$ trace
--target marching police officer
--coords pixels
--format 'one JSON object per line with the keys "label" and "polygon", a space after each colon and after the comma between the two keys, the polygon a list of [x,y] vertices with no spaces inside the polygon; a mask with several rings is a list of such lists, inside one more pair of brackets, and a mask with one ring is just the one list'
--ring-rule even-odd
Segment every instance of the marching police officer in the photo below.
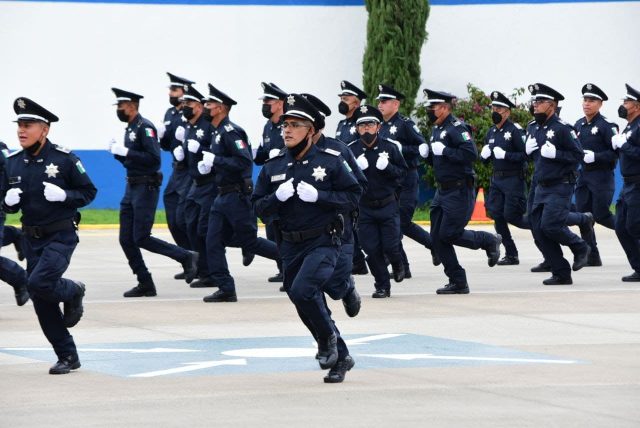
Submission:
{"label": "marching police officer", "polygon": [[622,277],[623,282],[640,282],[640,276],[640,91],[626,84],[626,93],[623,103],[618,110],[618,116],[628,121],[622,133],[613,136],[611,142],[613,149],[617,151],[620,161],[620,169],[624,182],[616,207],[615,231],[631,266],[635,270],[632,274]]}
{"label": "marching police officer", "polygon": [[[559,119],[556,113],[557,103],[565,98],[558,92],[545,84],[537,83],[534,85],[534,116],[536,123],[535,129],[527,141],[527,149],[529,153],[539,150],[539,154],[535,159],[535,168],[534,175],[537,185],[531,213],[531,225],[534,237],[540,244],[546,261],[550,263],[552,276],[542,282],[546,285],[555,285],[572,284],[571,269],[577,271],[586,265],[590,249],[586,242],[572,232],[567,226],[578,166],[584,155],[579,141],[572,127]],[[569,246],[574,254],[574,262],[572,268],[563,256],[561,245]]]}
{"label": "marching police officer", "polygon": [[438,189],[431,204],[431,234],[436,251],[442,262],[445,273],[449,279],[449,283],[437,290],[437,294],[468,294],[469,290],[465,270],[460,266],[453,245],[474,249],[485,249],[488,259],[488,264],[491,268],[498,262],[500,254],[501,237],[486,232],[466,230],[465,227],[469,222],[475,202],[475,176],[473,164],[477,157],[477,150],[469,131],[465,124],[451,114],[454,95],[425,88],[424,92],[427,97],[427,112],[429,120],[433,125],[430,144],[420,145],[420,153],[433,167]]}
{"label": "marching police officer", "polygon": [[404,279],[405,269],[400,252],[400,208],[395,192],[406,173],[408,167],[397,145],[381,136],[380,131],[383,119],[382,112],[370,105],[362,105],[354,114],[359,139],[349,144],[358,165],[365,175],[369,184],[360,201],[360,210],[359,223],[360,243],[367,254],[367,262],[375,280],[373,298],[383,298],[390,297],[390,277],[385,261],[385,255],[391,263],[395,282],[400,282]]}
{"label": "marching police officer", "polygon": [[[618,125],[609,121],[599,112],[603,104],[608,98],[604,91],[594,84],[588,83],[582,87],[583,101],[582,105],[585,116],[574,124],[575,129],[584,152],[582,164],[579,174],[575,191],[576,210],[580,212],[592,212],[595,221],[610,229],[615,229],[614,217],[610,210],[615,190],[614,170],[617,163],[617,155],[611,145],[611,138],[618,133]],[[581,232],[582,237],[589,245],[591,249],[587,264],[589,266],[601,266],[602,264],[593,230],[589,229],[585,232],[582,227]]]}
{"label": "marching police officer", "polygon": [[310,327],[318,344],[318,360],[321,368],[330,370],[323,380],[329,383],[342,382],[347,371],[353,367],[355,361],[348,355],[342,354],[337,346],[338,330],[329,315],[322,288],[333,272],[339,252],[340,238],[342,231],[341,212],[355,209],[362,191],[356,179],[348,169],[342,157],[325,151],[312,144],[312,137],[315,132],[313,123],[319,112],[302,95],[290,94],[286,100],[283,126],[286,149],[266,163],[260,173],[252,198],[253,205],[258,216],[273,218],[277,220],[279,248],[283,263],[285,288],[303,322]]}
{"label": "marching police officer", "polygon": [[494,90],[491,94],[492,118],[494,126],[490,128],[485,139],[485,144],[480,154],[484,162],[491,161],[493,168],[492,178],[486,201],[487,211],[494,220],[494,226],[496,231],[502,238],[506,254],[502,259],[498,261],[496,265],[519,265],[518,251],[510,232],[508,224],[524,229],[530,229],[529,222],[524,215],[526,211],[526,191],[525,174],[527,158],[525,152],[525,140],[522,128],[510,120],[511,108],[515,108],[513,102],[500,92]]}
{"label": "marching police officer", "polygon": [[[51,123],[59,121],[57,116],[30,99],[22,97],[15,100],[13,108],[17,115],[18,137],[23,150],[15,152],[9,156],[2,186],[6,191],[2,210],[11,213],[22,211],[22,227],[25,235],[24,250],[27,261],[27,285],[41,327],[59,359],[49,370],[49,374],[65,374],[80,367],[76,346],[68,330],[78,323],[83,314],[84,284],[61,277],[67,268],[78,241],[77,228],[80,218],[77,209],[91,203],[97,192],[79,159],[67,149],[54,144],[47,138]],[[62,301],[64,312],[59,309]]]}
{"label": "marching police officer", "polygon": [[257,222],[250,200],[250,196],[253,190],[252,173],[252,159],[249,142],[245,130],[229,120],[229,112],[237,102],[211,84],[207,103],[212,119],[211,123],[215,129],[210,142],[210,151],[203,152],[203,158],[198,164],[199,171],[205,175],[215,169],[215,182],[217,186],[217,195],[211,207],[206,238],[206,257],[212,282],[220,289],[209,296],[204,297],[204,302],[237,302],[234,278],[230,275],[225,254],[225,247],[230,246],[241,247],[246,253],[255,254],[274,260],[278,258],[276,243],[257,236]]}
{"label": "marching police officer", "polygon": [[169,257],[181,263],[185,272],[185,280],[190,283],[196,274],[198,254],[151,236],[162,178],[160,167],[160,151],[155,126],[139,114],[139,102],[143,97],[135,93],[115,88],[111,88],[116,97],[117,107],[116,113],[119,120],[127,124],[124,136],[124,143],[111,141],[109,150],[126,169],[126,190],[120,205],[120,225],[119,240],[130,267],[137,278],[139,284],[124,293],[124,297],[156,296],[156,288],[150,273],[145,264],[140,249],[142,249]]}

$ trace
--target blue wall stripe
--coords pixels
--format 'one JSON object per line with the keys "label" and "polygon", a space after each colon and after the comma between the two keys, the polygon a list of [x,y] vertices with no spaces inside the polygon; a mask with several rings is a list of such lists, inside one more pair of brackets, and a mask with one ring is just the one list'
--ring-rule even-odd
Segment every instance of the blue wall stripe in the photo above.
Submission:
{"label": "blue wall stripe", "polygon": [[[236,6],[364,6],[364,0],[0,0],[0,2],[38,2],[61,3],[95,3],[118,4],[143,4],[166,5],[213,5]],[[435,6],[483,5],[506,4],[539,4],[562,3],[585,3],[638,2],[639,0],[431,0],[430,5]]]}

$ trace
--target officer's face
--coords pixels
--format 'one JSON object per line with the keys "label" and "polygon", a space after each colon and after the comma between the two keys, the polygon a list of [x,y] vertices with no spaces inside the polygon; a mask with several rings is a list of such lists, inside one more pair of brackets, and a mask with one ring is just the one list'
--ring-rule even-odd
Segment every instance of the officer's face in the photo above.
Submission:
{"label": "officer's face", "polygon": [[596,98],[590,97],[584,97],[583,100],[582,106],[585,116],[590,117],[594,116],[598,112],[602,106],[602,101]]}
{"label": "officer's face", "polygon": [[310,136],[310,132],[312,125],[310,121],[293,118],[288,118],[283,121],[282,128],[283,137],[286,147],[293,147]]}
{"label": "officer's face", "polygon": [[640,102],[638,102],[633,100],[625,99],[623,102],[623,106],[626,108],[627,112],[627,120],[630,120],[630,118],[635,118],[639,113],[640,115]]}
{"label": "officer's face", "polygon": [[351,112],[360,105],[360,101],[356,96],[352,95],[340,95],[340,100],[349,106],[349,111]]}
{"label": "officer's face", "polygon": [[381,99],[378,104],[378,108],[384,117],[388,118],[394,114],[399,110],[400,102],[394,99]]}
{"label": "officer's face", "polygon": [[266,98],[263,100],[263,104],[268,105],[269,105],[271,114],[274,115],[277,111],[278,104],[283,105],[282,101],[278,100],[270,99]]}
{"label": "officer's face", "polygon": [[21,147],[25,149],[30,147],[38,141],[43,142],[48,134],[49,130],[49,126],[43,122],[37,121],[21,121],[18,122],[17,134]]}
{"label": "officer's face", "polygon": [[550,111],[554,111],[553,101],[546,99],[536,99],[533,101],[534,113],[542,113],[549,114]]}
{"label": "officer's face", "polygon": [[357,125],[357,131],[360,136],[364,135],[366,133],[373,134],[377,134],[380,129],[381,125],[376,122],[373,121],[369,122],[363,122]]}
{"label": "officer's face", "polygon": [[171,86],[169,89],[169,95],[170,97],[174,97],[181,98],[184,94],[184,89],[176,86]]}
{"label": "officer's face", "polygon": [[511,111],[507,108],[498,106],[493,105],[495,106],[492,106],[492,111],[495,112],[499,113],[503,118],[503,119],[509,116],[510,112]]}

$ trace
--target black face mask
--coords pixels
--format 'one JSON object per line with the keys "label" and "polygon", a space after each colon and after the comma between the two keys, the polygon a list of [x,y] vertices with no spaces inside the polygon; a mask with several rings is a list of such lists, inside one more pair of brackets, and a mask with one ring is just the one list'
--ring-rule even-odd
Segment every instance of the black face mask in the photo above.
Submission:
{"label": "black face mask", "polygon": [[528,110],[531,115],[534,115],[534,107],[532,103],[531,105],[530,105]]}
{"label": "black face mask", "polygon": [[272,105],[267,104],[263,104],[262,107],[262,114],[266,119],[270,119],[272,117],[271,106]]}
{"label": "black face mask", "polygon": [[495,111],[493,111],[491,116],[492,122],[496,125],[498,125],[502,120],[502,115]]}
{"label": "black face mask", "polygon": [[203,111],[202,115],[206,121],[211,122],[213,118],[211,114],[211,110],[206,108]]}
{"label": "black face mask", "polygon": [[193,108],[194,107],[184,106],[182,110],[182,115],[188,120],[192,120],[195,115],[194,110],[193,112]]}
{"label": "black face mask", "polygon": [[345,115],[348,113],[349,109],[349,108],[348,104],[343,101],[341,101],[338,105],[338,110],[340,114]]}
{"label": "black face mask", "polygon": [[37,141],[29,147],[25,149],[29,154],[33,155],[39,150],[42,145],[43,144],[39,141]]}
{"label": "black face mask", "polygon": [[169,99],[170,104],[175,107],[179,105],[180,103],[179,99],[181,98],[179,97],[170,96]]}
{"label": "black face mask", "polygon": [[117,109],[117,116],[120,121],[127,123],[129,122],[129,118],[127,114],[123,111],[125,110]]}
{"label": "black face mask", "polygon": [[618,109],[618,116],[623,119],[626,119],[628,116],[628,112],[625,106],[624,105],[620,105]]}
{"label": "black face mask", "polygon": [[309,141],[307,137],[306,137],[296,145],[292,147],[287,147],[288,150],[292,157],[295,158],[299,155],[305,150],[309,143]]}
{"label": "black face mask", "polygon": [[437,117],[434,111],[428,108],[427,113],[428,120],[431,124],[435,123],[438,118]]}
{"label": "black face mask", "polygon": [[545,113],[534,113],[534,117],[535,121],[538,125],[542,125],[546,122],[547,118],[547,114]]}
{"label": "black face mask", "polygon": [[371,146],[375,141],[377,137],[377,133],[372,134],[372,133],[365,132],[365,133],[360,136],[360,138],[367,146]]}

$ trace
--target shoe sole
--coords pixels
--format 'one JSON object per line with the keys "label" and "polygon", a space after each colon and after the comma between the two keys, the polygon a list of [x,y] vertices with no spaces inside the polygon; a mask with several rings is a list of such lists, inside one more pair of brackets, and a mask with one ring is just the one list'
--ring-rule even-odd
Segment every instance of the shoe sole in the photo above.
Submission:
{"label": "shoe sole", "polygon": [[207,303],[214,303],[233,302],[237,302],[237,297],[231,297],[229,298],[219,299],[205,300],[203,297],[203,301]]}
{"label": "shoe sole", "polygon": [[54,375],[66,374],[70,373],[71,370],[75,370],[81,367],[81,364],[78,360],[78,362],[72,365],[69,370],[62,370],[58,371],[50,369],[49,372],[49,374]]}
{"label": "shoe sole", "polygon": [[463,294],[469,294],[469,289],[465,289],[467,290],[448,291],[436,291],[436,294],[441,295]]}
{"label": "shoe sole", "polygon": [[150,293],[152,292],[148,292],[143,294],[137,295],[129,295],[123,294],[123,297],[127,298],[144,297],[153,297],[157,296],[157,294],[156,292]]}

